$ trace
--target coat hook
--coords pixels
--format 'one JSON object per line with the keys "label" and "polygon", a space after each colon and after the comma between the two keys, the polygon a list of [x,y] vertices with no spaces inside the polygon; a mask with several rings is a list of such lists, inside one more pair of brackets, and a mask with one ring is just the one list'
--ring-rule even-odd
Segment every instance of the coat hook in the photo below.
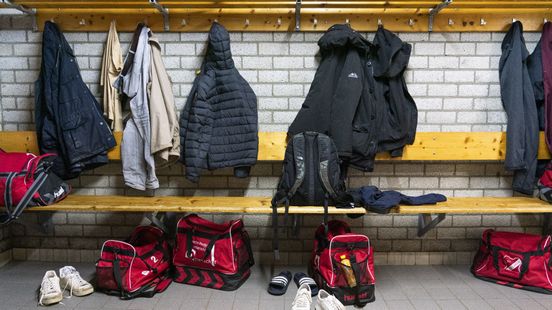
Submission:
{"label": "coat hook", "polygon": [[277,26],[281,26],[282,22],[282,20],[279,16],[279,19],[278,17],[276,22]]}
{"label": "coat hook", "polygon": [[350,19],[348,18],[345,19],[345,24],[350,25]]}
{"label": "coat hook", "polygon": [[245,27],[248,27],[250,25],[250,21],[247,17],[245,20]]}
{"label": "coat hook", "polygon": [[411,18],[409,18],[408,23],[409,26],[413,26],[415,23],[413,19]]}
{"label": "coat hook", "polygon": [[218,19],[214,19],[213,22],[214,23],[218,23]]}
{"label": "coat hook", "polygon": [[86,25],[86,21],[84,18],[79,21],[79,25]]}
{"label": "coat hook", "polygon": [[187,27],[187,20],[186,19],[182,19],[181,24],[181,26],[185,27],[186,25]]}
{"label": "coat hook", "polygon": [[318,22],[317,19],[318,18],[313,18],[313,26],[316,27]]}
{"label": "coat hook", "polygon": [[454,21],[453,20],[449,18],[448,21],[448,25],[450,26],[454,25]]}
{"label": "coat hook", "polygon": [[377,22],[378,26],[383,26],[383,23],[381,18],[378,18]]}
{"label": "coat hook", "polygon": [[512,23],[518,22],[517,21],[517,19],[513,18],[512,19]]}
{"label": "coat hook", "polygon": [[548,21],[548,19],[546,18],[545,19],[544,17],[543,22],[545,25]]}
{"label": "coat hook", "polygon": [[487,24],[487,22],[484,18],[480,18],[480,25],[483,26]]}

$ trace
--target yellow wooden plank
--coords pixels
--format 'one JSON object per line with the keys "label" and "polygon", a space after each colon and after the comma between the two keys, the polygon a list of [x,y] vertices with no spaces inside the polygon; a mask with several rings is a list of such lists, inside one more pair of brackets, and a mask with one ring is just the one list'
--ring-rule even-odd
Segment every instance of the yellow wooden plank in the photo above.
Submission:
{"label": "yellow wooden plank", "polygon": [[[506,133],[499,132],[418,132],[414,144],[405,147],[403,156],[398,158],[392,158],[386,153],[378,154],[377,159],[382,160],[435,161],[449,161],[466,160],[487,161],[504,160],[506,147]],[[286,144],[286,132],[259,132],[259,148],[258,161],[279,161],[283,160]],[[0,148],[13,152],[29,152],[38,153],[35,133],[31,131],[0,132]],[[111,160],[120,160],[120,144],[122,133],[115,132],[117,147],[110,151],[108,155]],[[541,132],[538,159],[551,159],[550,154],[544,143],[544,134]]]}
{"label": "yellow wooden plank", "polygon": [[[112,196],[93,196],[71,195],[61,202],[50,206],[28,208],[29,211],[66,211],[89,212],[150,212],[154,211],[175,212],[225,213],[271,214],[272,210],[270,206],[271,197],[176,197],[172,196],[158,197]],[[451,197],[445,202],[432,205],[410,206],[400,206],[392,210],[391,213],[408,214],[418,214],[422,213],[471,214],[520,213],[552,213],[552,206],[548,203],[535,198],[519,197]],[[323,214],[323,208],[319,206],[291,206],[289,210],[290,214]],[[348,209],[338,209],[334,207],[329,207],[329,214],[364,214],[366,210],[362,208]],[[278,212],[283,213],[285,208],[279,208]]]}

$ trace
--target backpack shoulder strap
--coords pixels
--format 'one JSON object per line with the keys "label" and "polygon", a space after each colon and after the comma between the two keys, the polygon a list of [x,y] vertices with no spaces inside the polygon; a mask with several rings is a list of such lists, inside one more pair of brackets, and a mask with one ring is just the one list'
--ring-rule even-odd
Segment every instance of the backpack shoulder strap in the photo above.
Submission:
{"label": "backpack shoulder strap", "polygon": [[332,142],[328,136],[319,134],[317,137],[319,158],[319,175],[323,186],[325,190],[332,198],[338,196],[331,184],[329,177],[328,170],[331,153],[333,147]]}
{"label": "backpack shoulder strap", "polygon": [[293,154],[296,171],[296,176],[295,181],[288,193],[288,197],[292,197],[303,182],[305,177],[305,138],[303,134],[299,134],[292,137]]}

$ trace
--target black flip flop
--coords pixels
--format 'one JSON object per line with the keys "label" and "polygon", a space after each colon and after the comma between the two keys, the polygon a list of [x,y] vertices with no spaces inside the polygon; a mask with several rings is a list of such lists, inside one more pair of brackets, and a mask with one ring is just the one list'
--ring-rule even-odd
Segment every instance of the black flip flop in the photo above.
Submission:
{"label": "black flip flop", "polygon": [[296,283],[297,287],[299,287],[303,284],[308,284],[311,289],[311,296],[315,296],[317,295],[319,290],[317,285],[315,281],[304,273],[303,272],[299,272],[294,274],[294,282]]}
{"label": "black flip flop", "polygon": [[291,281],[292,275],[290,271],[283,271],[276,276],[272,278],[267,290],[269,294],[277,296],[284,295],[286,292],[289,285]]}

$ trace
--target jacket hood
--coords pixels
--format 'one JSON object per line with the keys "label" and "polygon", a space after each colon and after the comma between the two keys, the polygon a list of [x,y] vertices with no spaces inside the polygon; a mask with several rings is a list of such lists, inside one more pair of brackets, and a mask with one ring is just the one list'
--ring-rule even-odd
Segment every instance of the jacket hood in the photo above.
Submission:
{"label": "jacket hood", "polygon": [[216,63],[217,68],[234,68],[234,63],[232,57],[230,46],[230,37],[228,32],[220,23],[214,22],[211,27],[209,34],[208,43],[208,48],[207,52],[206,57],[207,62],[211,62]]}
{"label": "jacket hood", "polygon": [[369,53],[372,47],[372,44],[349,26],[345,24],[337,24],[330,27],[317,43],[322,51],[322,52],[331,50],[337,48],[348,46],[352,46],[365,53]]}
{"label": "jacket hood", "polygon": [[374,65],[374,75],[378,77],[394,77],[402,73],[406,68],[408,64],[412,48],[410,44],[403,42],[398,36],[382,27],[379,27],[375,35],[373,43],[376,49]]}

